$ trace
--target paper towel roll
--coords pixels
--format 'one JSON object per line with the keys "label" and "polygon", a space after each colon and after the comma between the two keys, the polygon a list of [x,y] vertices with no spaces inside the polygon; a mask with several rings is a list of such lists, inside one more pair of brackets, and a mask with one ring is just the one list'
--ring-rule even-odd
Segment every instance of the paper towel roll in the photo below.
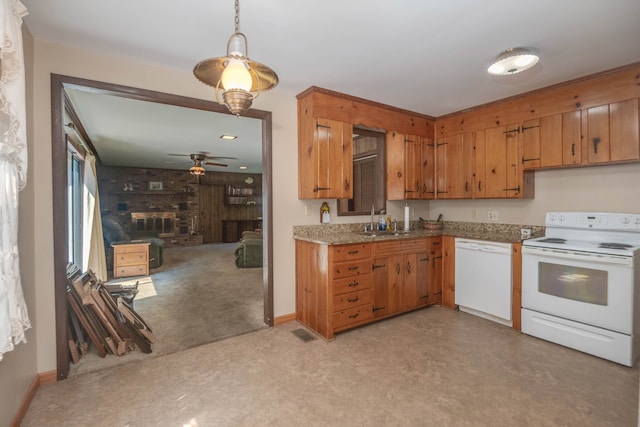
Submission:
{"label": "paper towel roll", "polygon": [[410,229],[410,208],[407,204],[404,209],[404,231],[409,231]]}

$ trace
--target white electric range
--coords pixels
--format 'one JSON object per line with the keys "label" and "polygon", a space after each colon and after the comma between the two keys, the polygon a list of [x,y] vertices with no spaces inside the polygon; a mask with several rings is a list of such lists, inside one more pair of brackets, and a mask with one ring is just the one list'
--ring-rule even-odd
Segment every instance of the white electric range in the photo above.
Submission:
{"label": "white electric range", "polygon": [[640,316],[634,314],[640,307],[640,214],[573,212],[549,212],[545,217],[546,236],[524,241],[522,252],[522,332],[534,336],[629,366],[633,366],[640,355],[640,340],[633,337],[640,332]]}

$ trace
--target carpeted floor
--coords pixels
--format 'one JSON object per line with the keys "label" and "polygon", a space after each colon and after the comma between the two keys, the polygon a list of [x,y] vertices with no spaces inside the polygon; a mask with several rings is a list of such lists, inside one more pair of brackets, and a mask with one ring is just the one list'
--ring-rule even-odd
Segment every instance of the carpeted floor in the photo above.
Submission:
{"label": "carpeted floor", "polygon": [[234,250],[237,243],[227,243],[165,249],[163,266],[152,270],[149,277],[112,280],[108,283],[131,282],[139,281],[139,291],[134,302],[134,308],[151,327],[157,339],[152,346],[152,353],[147,355],[136,349],[123,356],[107,355],[104,359],[92,352],[82,357],[79,363],[71,367],[70,377],[104,368],[176,352],[219,340],[227,337],[239,335],[266,327],[263,318],[263,301],[262,268],[238,269],[234,263]]}

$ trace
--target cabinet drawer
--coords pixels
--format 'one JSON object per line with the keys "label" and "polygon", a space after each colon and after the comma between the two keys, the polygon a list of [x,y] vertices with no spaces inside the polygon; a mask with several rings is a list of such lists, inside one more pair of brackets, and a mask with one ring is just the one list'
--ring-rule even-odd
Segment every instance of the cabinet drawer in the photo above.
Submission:
{"label": "cabinet drawer", "polygon": [[373,245],[370,243],[362,243],[358,244],[340,245],[333,246],[333,258],[335,262],[347,261],[351,260],[364,258],[371,257],[373,252]]}
{"label": "cabinet drawer", "polygon": [[372,302],[372,291],[368,289],[363,290],[346,294],[334,296],[333,299],[333,310],[335,311],[344,310],[353,307],[359,306],[365,304],[371,306]]}
{"label": "cabinet drawer", "polygon": [[138,252],[136,253],[132,253],[120,254],[116,255],[116,264],[119,266],[125,266],[137,264],[143,264],[148,262],[148,252]]}
{"label": "cabinet drawer", "polygon": [[397,240],[375,243],[374,251],[376,256],[403,253],[409,253],[426,252],[428,247],[428,238],[423,238],[421,239],[401,240]]}
{"label": "cabinet drawer", "polygon": [[440,238],[431,238],[429,239],[428,240],[428,248],[429,252],[436,255],[440,255],[442,250],[442,239]]}
{"label": "cabinet drawer", "polygon": [[148,275],[148,265],[146,264],[144,265],[140,265],[118,266],[116,267],[114,273],[114,277],[142,276]]}
{"label": "cabinet drawer", "polygon": [[333,294],[338,295],[342,294],[371,288],[373,275],[372,273],[368,273],[353,277],[349,277],[333,280]]}
{"label": "cabinet drawer", "polygon": [[365,260],[351,262],[339,263],[333,265],[333,278],[336,279],[361,275],[373,272],[372,271],[372,262],[369,258]]}
{"label": "cabinet drawer", "polygon": [[350,308],[333,313],[333,326],[334,330],[341,329],[349,326],[358,324],[373,318],[372,306],[371,304]]}
{"label": "cabinet drawer", "polygon": [[117,254],[129,253],[142,252],[148,251],[149,243],[141,243],[139,244],[132,244],[114,245],[114,252]]}

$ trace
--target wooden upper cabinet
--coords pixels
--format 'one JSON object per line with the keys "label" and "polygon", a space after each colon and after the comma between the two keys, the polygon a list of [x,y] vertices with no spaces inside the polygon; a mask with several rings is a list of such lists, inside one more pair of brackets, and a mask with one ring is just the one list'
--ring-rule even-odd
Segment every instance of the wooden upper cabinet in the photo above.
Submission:
{"label": "wooden upper cabinet", "polygon": [[405,156],[405,199],[421,199],[421,137],[414,135],[405,135],[405,148],[404,146]]}
{"label": "wooden upper cabinet", "polygon": [[524,121],[521,126],[521,134],[523,150],[522,155],[522,163],[524,169],[530,169],[545,168],[563,165],[563,114],[556,114],[550,116]]}
{"label": "wooden upper cabinet", "polygon": [[408,135],[397,132],[387,132],[386,145],[386,178],[387,200],[397,200],[418,199],[422,198],[422,175],[423,171],[422,152],[422,137],[415,135]]}
{"label": "wooden upper cabinet", "polygon": [[330,198],[347,199],[353,197],[353,155],[352,128],[351,124],[339,121],[320,118],[315,118],[313,121],[300,123],[299,153],[299,198],[308,199]]}
{"label": "wooden upper cabinet", "polygon": [[435,167],[436,161],[435,146],[434,139],[423,137],[421,147],[421,199],[433,199],[435,196],[435,187],[436,171]]}
{"label": "wooden upper cabinet", "polygon": [[396,132],[387,132],[385,148],[386,152],[386,186],[387,200],[404,200],[405,196],[405,171],[404,134]]}
{"label": "wooden upper cabinet", "polygon": [[440,199],[453,199],[472,198],[473,176],[473,141],[474,135],[471,133],[465,133],[444,138],[440,138],[436,144],[436,197]]}
{"label": "wooden upper cabinet", "polygon": [[523,176],[519,165],[521,161],[519,143],[520,126],[516,124],[502,126],[486,129],[483,135],[476,134],[476,179],[475,198],[523,198]]}
{"label": "wooden upper cabinet", "polygon": [[580,109],[562,114],[562,165],[576,165],[582,163],[582,157],[581,153],[582,143],[581,118],[582,115]]}
{"label": "wooden upper cabinet", "polygon": [[624,101],[590,108],[587,111],[587,139],[586,146],[588,163],[597,163],[623,161],[640,159],[639,114],[639,108],[638,99]]}

